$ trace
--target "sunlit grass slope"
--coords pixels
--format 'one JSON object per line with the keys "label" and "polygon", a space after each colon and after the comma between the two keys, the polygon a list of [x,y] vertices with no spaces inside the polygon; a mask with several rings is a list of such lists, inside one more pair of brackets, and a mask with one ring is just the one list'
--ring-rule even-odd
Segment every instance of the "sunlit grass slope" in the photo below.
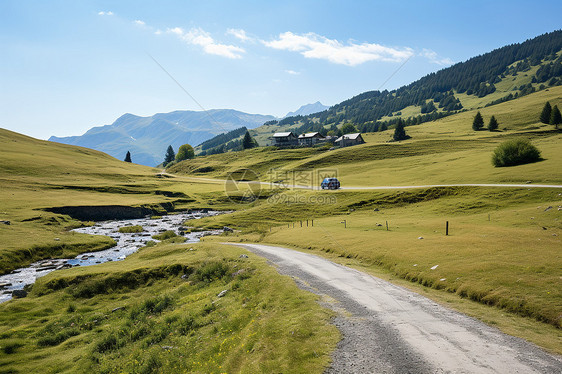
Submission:
{"label": "sunlit grass slope", "polygon": [[[500,132],[472,131],[471,126],[476,110],[468,111],[432,122],[406,128],[407,134],[413,138],[402,142],[390,142],[393,130],[363,135],[367,144],[329,151],[325,148],[308,148],[281,150],[266,148],[202,157],[182,162],[169,169],[173,173],[222,178],[237,170],[247,168],[259,174],[262,180],[270,180],[269,170],[275,168],[284,170],[329,168],[336,170],[343,186],[409,185],[455,183],[524,183],[529,180],[538,183],[562,183],[562,170],[559,166],[562,155],[562,133],[555,131],[553,126],[541,124],[538,119],[545,101],[562,108],[562,87],[554,87],[518,99],[489,107],[479,109],[487,123],[493,114],[500,123]],[[527,137],[541,150],[544,161],[515,168],[494,168],[491,163],[491,153],[500,142],[513,137]]]}
{"label": "sunlit grass slope", "polygon": [[42,258],[54,256],[64,257],[90,250],[105,248],[114,242],[108,238],[71,233],[68,229],[82,224],[76,220],[44,211],[47,208],[66,206],[97,206],[102,205],[149,206],[159,210],[162,203],[174,204],[174,206],[207,206],[207,197],[199,198],[198,194],[206,195],[222,192],[224,188],[220,183],[205,182],[197,183],[179,178],[158,178],[156,169],[120,161],[98,151],[35,139],[0,128],[0,220],[9,221],[10,225],[0,224],[0,235],[2,242],[0,249],[0,273]]}
{"label": "sunlit grass slope", "polygon": [[224,373],[269,373],[274,372],[321,373],[329,363],[331,351],[339,339],[337,329],[328,323],[331,314],[318,304],[314,295],[299,289],[290,278],[281,276],[262,259],[251,254],[246,258],[239,258],[246,250],[215,244],[184,245],[164,243],[140,251],[124,261],[54,272],[39,280],[29,297],[0,304],[0,365],[2,372],[18,373],[45,372],[72,373],[112,373],[116,372],[141,373]]}

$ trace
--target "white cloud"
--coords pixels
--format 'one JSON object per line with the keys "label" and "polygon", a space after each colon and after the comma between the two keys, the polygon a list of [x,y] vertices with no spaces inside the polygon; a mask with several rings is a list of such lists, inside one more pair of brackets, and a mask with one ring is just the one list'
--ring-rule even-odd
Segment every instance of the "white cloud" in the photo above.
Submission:
{"label": "white cloud", "polygon": [[209,33],[200,28],[194,28],[188,31],[184,31],[181,27],[168,28],[166,32],[177,35],[182,40],[189,44],[201,46],[206,53],[233,59],[242,58],[242,53],[246,53],[244,49],[236,46],[218,43],[213,39]]}
{"label": "white cloud", "polygon": [[231,29],[227,29],[226,33],[227,35],[231,35],[244,42],[249,41],[252,39],[251,37],[247,35],[246,31],[242,29],[235,29],[229,28]]}
{"label": "white cloud", "polygon": [[299,72],[292,70],[288,69],[290,70],[285,70],[285,72],[291,75],[300,75],[300,72]]}
{"label": "white cloud", "polygon": [[140,20],[136,20],[133,22],[137,25],[141,26],[145,26],[147,24],[144,21]]}
{"label": "white cloud", "polygon": [[156,35],[161,35],[162,33],[163,32],[159,29],[158,29],[153,33]]}
{"label": "white cloud", "polygon": [[327,60],[333,63],[354,66],[370,61],[376,60],[394,62],[402,62],[414,54],[411,48],[402,48],[400,49],[388,47],[373,43],[365,43],[357,44],[351,42],[345,45],[336,40],[330,39],[314,33],[309,33],[302,35],[298,35],[291,32],[280,33],[278,39],[270,41],[263,41],[265,46],[276,49],[292,51],[301,53],[305,58],[314,58]]}
{"label": "white cloud", "polygon": [[437,53],[429,49],[424,48],[420,54],[421,56],[425,57],[432,63],[433,63],[444,66],[448,65],[452,65],[454,62],[449,58],[447,58],[439,57]]}
{"label": "white cloud", "polygon": [[107,16],[111,16],[115,14],[111,11],[101,11],[97,13],[99,14],[98,15],[102,16],[106,15]]}

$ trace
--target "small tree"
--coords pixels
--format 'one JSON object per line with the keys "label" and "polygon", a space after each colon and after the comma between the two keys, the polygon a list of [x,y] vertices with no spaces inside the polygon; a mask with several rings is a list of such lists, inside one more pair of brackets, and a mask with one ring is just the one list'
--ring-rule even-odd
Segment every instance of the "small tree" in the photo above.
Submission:
{"label": "small tree", "polygon": [[498,129],[499,125],[496,119],[495,120],[495,116],[492,116],[488,125],[488,130],[490,131],[494,131]]}
{"label": "small tree", "polygon": [[175,158],[176,162],[179,162],[185,160],[194,158],[194,151],[191,145],[187,144],[183,144],[185,145],[180,146],[177,153]]}
{"label": "small tree", "polygon": [[128,150],[125,158],[124,161],[127,162],[131,163],[132,162],[131,157],[131,155],[129,151]]}
{"label": "small tree", "polygon": [[346,123],[342,126],[341,130],[342,134],[344,134],[357,133],[358,131],[356,127],[351,123]]}
{"label": "small tree", "polygon": [[402,120],[400,119],[396,125],[393,137],[394,140],[397,141],[405,140],[410,138],[406,133],[404,128],[404,124]]}
{"label": "small tree", "polygon": [[550,104],[551,103],[547,102],[546,103],[544,106],[540,116],[540,121],[545,124],[549,124],[550,122],[551,113],[552,109]]}
{"label": "small tree", "polygon": [[477,112],[477,113],[474,118],[472,126],[472,128],[474,131],[478,131],[482,129],[484,125],[484,121],[482,116],[480,112]]}
{"label": "small tree", "polygon": [[246,132],[242,141],[242,148],[245,149],[249,149],[253,148],[257,146],[257,143],[254,138],[252,138],[248,130]]}
{"label": "small tree", "polygon": [[562,116],[560,111],[557,105],[555,105],[552,109],[549,123],[552,125],[556,126],[556,130],[561,123],[562,125]]}
{"label": "small tree", "polygon": [[175,160],[175,156],[176,156],[172,146],[170,144],[165,155],[165,159],[163,163],[164,168],[165,167],[171,162]]}

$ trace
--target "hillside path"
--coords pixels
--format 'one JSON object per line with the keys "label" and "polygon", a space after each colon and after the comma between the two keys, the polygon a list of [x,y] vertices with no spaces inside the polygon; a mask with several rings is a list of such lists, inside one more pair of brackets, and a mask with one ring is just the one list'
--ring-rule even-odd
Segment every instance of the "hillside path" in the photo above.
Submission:
{"label": "hillside path", "polygon": [[300,287],[323,296],[327,306],[336,311],[338,315],[334,322],[344,336],[332,356],[333,364],[325,373],[508,373],[562,373],[562,357],[549,354],[528,342],[502,333],[498,330],[470,317],[446,308],[416,293],[356,270],[340,265],[318,256],[285,248],[256,244],[224,243],[241,246],[258,255],[266,258],[283,274],[291,276]]}

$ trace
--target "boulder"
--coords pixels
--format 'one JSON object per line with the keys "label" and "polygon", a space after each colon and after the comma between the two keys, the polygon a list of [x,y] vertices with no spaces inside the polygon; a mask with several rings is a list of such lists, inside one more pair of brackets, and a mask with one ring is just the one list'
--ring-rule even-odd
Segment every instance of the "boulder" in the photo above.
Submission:
{"label": "boulder", "polygon": [[224,226],[223,229],[224,232],[233,232],[234,230],[226,226]]}
{"label": "boulder", "polygon": [[15,298],[25,298],[27,295],[27,291],[23,290],[13,290],[12,292],[12,296]]}

